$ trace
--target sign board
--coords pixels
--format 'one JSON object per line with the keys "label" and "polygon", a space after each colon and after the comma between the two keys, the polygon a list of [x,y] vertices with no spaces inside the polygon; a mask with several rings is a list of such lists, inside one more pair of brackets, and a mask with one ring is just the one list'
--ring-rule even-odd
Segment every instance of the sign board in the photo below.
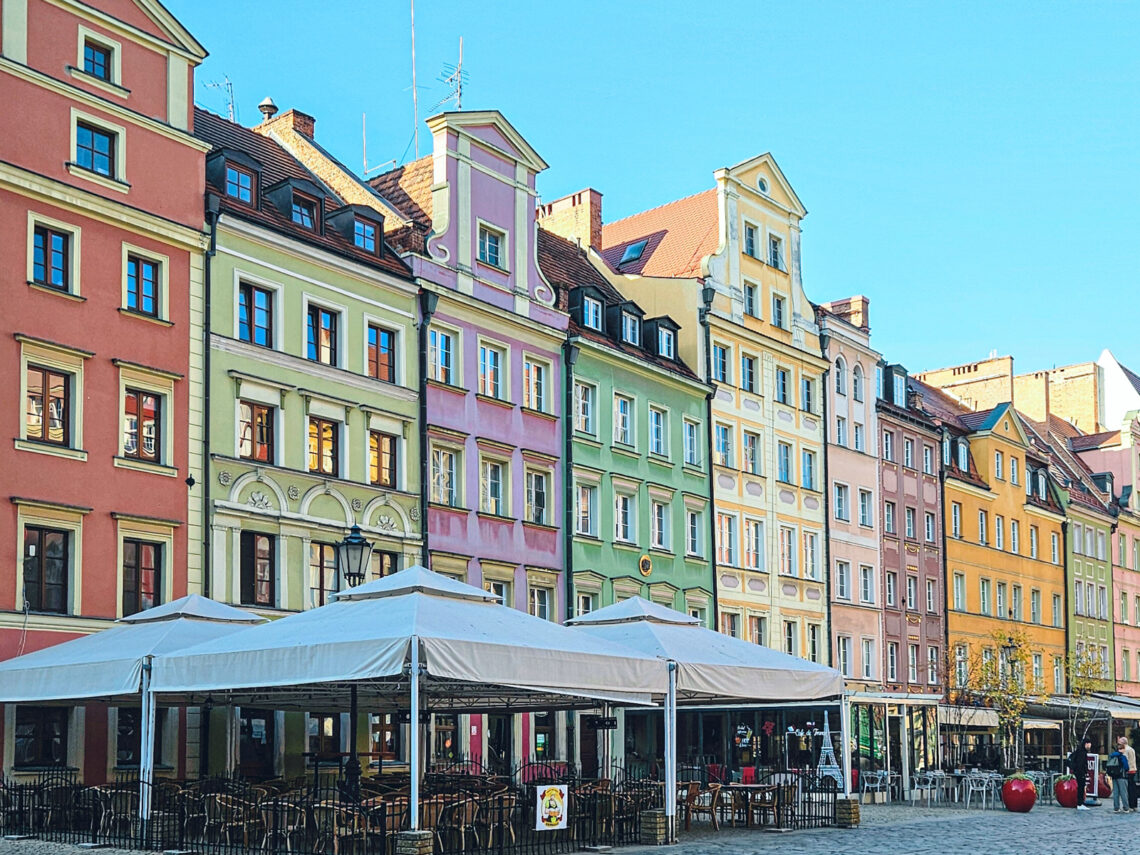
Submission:
{"label": "sign board", "polygon": [[583,722],[585,727],[595,730],[617,730],[617,717],[587,716],[583,716]]}
{"label": "sign board", "polygon": [[[402,724],[410,724],[412,719],[410,710],[399,710],[397,713],[397,723]],[[426,725],[430,724],[431,718],[431,713],[425,711],[421,711],[420,716],[420,725]]]}
{"label": "sign board", "polygon": [[564,785],[537,785],[536,790],[536,831],[565,829],[567,825],[567,803],[568,787]]}
{"label": "sign board", "polygon": [[1087,756],[1088,769],[1086,783],[1086,801],[1097,802],[1099,797],[1099,755],[1089,752]]}

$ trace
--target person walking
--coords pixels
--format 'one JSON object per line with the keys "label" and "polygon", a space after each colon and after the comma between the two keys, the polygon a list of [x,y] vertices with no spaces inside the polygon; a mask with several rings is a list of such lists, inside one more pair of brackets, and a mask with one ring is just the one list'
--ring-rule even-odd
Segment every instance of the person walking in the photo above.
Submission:
{"label": "person walking", "polygon": [[1124,754],[1128,764],[1128,769],[1126,776],[1128,795],[1128,807],[1130,811],[1136,811],[1138,799],[1137,784],[1137,767],[1136,752],[1128,742],[1127,737],[1121,735],[1118,739],[1119,750]]}
{"label": "person walking", "polygon": [[1085,737],[1077,747],[1072,751],[1067,760],[1070,771],[1077,783],[1077,810],[1089,810],[1085,804],[1086,798],[1086,788],[1088,773],[1088,752],[1092,744],[1089,738]]}
{"label": "person walking", "polygon": [[1113,812],[1129,812],[1128,792],[1126,775],[1129,769],[1127,758],[1119,746],[1110,753],[1106,763],[1105,770],[1107,777],[1112,781],[1113,799]]}

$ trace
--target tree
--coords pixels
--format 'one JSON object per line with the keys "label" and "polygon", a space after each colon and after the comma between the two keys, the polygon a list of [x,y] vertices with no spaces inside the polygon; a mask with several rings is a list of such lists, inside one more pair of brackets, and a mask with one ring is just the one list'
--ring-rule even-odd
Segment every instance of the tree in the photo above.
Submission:
{"label": "tree", "polygon": [[1094,705],[1093,693],[1102,686],[1104,679],[1104,665],[1095,649],[1078,644],[1075,651],[1067,657],[1067,669],[1069,688],[1066,711],[1065,732],[1070,750],[1081,742],[1095,723],[1108,719],[1108,713]]}

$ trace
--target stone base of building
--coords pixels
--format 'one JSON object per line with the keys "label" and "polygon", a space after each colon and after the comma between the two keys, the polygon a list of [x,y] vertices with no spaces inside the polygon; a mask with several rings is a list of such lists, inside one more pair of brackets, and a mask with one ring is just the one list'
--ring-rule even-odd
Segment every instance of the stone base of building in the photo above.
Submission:
{"label": "stone base of building", "polygon": [[858,827],[860,823],[860,804],[858,798],[839,798],[837,801],[837,823],[840,828],[851,828]]}
{"label": "stone base of building", "polygon": [[396,834],[396,855],[432,855],[434,844],[434,834],[430,831],[407,831]]}
{"label": "stone base of building", "polygon": [[651,809],[640,812],[640,830],[639,841],[641,845],[657,846],[669,843],[669,825],[667,816],[663,809]]}

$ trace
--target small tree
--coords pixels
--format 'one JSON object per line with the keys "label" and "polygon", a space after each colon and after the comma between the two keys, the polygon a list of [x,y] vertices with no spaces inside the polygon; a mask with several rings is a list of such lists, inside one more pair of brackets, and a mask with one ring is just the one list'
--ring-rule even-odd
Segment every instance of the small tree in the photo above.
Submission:
{"label": "small tree", "polygon": [[1107,713],[1095,706],[1093,702],[1094,692],[1101,687],[1105,679],[1103,663],[1095,650],[1081,645],[1067,657],[1067,667],[1069,691],[1065,722],[1065,731],[1070,751],[1084,739],[1093,725],[1099,721],[1107,720]]}
{"label": "small tree", "polygon": [[1024,631],[1014,629],[1005,633],[994,631],[990,637],[993,644],[975,653],[975,661],[971,670],[973,677],[971,691],[997,712],[1004,764],[1007,769],[1020,769],[1022,765],[1022,720],[1028,704],[1041,698],[1042,686],[1032,671],[1031,664],[1032,654],[1028,637]]}

